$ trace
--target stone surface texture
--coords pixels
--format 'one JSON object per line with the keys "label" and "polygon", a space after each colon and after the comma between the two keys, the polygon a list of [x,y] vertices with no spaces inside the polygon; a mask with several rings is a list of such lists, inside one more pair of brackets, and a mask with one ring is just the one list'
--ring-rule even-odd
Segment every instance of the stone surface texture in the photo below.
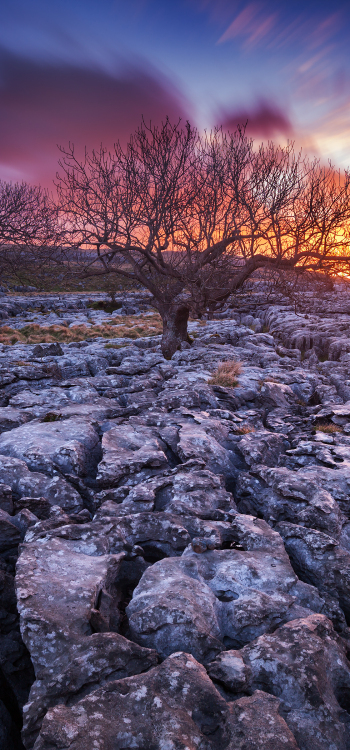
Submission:
{"label": "stone surface texture", "polygon": [[[189,321],[192,343],[177,351],[170,362],[162,358],[159,336],[116,339],[97,338],[79,342],[0,345],[0,746],[7,750],[350,750],[350,310],[347,293],[340,291],[322,294],[322,316],[318,312],[319,300],[305,292],[300,309],[280,300],[268,303],[262,293],[241,294],[212,320]],[[104,295],[0,295],[0,323],[19,329],[30,322],[43,327],[57,323],[95,325],[124,314],[148,316],[151,300],[140,290],[117,298],[118,307],[112,314],[89,306]],[[220,362],[241,361],[242,369],[235,388],[209,382]]]}

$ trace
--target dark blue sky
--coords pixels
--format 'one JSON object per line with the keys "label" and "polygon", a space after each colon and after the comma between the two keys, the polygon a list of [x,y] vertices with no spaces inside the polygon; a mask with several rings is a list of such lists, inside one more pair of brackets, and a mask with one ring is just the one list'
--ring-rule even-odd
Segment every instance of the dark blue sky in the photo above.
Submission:
{"label": "dark blue sky", "polygon": [[0,39],[0,177],[7,179],[26,179],[50,184],[56,172],[57,144],[65,145],[70,140],[79,146],[98,147],[101,141],[110,147],[118,137],[124,142],[142,116],[157,122],[166,116],[187,118],[201,128],[224,122],[232,127],[246,120],[254,138],[292,138],[300,145],[341,166],[350,165],[350,3],[324,2],[238,2],[231,0],[58,0],[2,0]]}

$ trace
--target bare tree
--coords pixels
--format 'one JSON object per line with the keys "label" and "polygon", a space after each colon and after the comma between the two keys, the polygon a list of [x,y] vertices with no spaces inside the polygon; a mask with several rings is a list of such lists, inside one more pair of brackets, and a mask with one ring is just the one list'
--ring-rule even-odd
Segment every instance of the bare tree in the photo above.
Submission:
{"label": "bare tree", "polygon": [[15,281],[34,280],[40,284],[46,276],[51,274],[55,265],[63,266],[63,260],[61,247],[62,231],[59,227],[57,207],[44,190],[37,186],[31,186],[26,183],[16,184],[0,181],[0,275],[3,282],[10,283]]}
{"label": "bare tree", "polygon": [[329,273],[341,265],[348,267],[348,224],[350,217],[350,175],[341,176],[294,152],[292,145],[280,147],[270,143],[255,150],[243,130],[228,135],[219,130],[201,135],[189,125],[171,124],[168,120],[159,128],[141,124],[124,151],[118,143],[111,155],[102,147],[98,152],[86,153],[83,162],[76,157],[73,146],[63,150],[57,184],[62,215],[65,219],[71,246],[85,251],[76,272],[85,277],[115,273],[138,282],[151,292],[154,305],[163,318],[163,354],[170,358],[187,336],[187,321],[191,310],[198,312],[219,307],[259,268],[321,270]]}

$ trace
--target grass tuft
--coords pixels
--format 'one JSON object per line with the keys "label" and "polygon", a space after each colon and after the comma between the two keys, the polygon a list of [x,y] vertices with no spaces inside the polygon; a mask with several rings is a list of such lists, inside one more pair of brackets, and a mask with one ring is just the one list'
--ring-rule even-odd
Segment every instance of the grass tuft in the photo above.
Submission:
{"label": "grass tuft", "polygon": [[255,431],[253,427],[245,426],[240,426],[242,427],[237,427],[235,428],[235,432],[236,434],[240,434],[242,435],[251,433]]}
{"label": "grass tuft", "polygon": [[342,427],[333,423],[321,423],[321,422],[316,425],[316,431],[323,432],[329,434],[335,434],[333,433],[343,432],[343,431]]}
{"label": "grass tuft", "polygon": [[242,366],[240,362],[230,361],[219,364],[217,369],[209,380],[208,383],[211,385],[218,385],[224,387],[233,388],[237,386],[238,382],[237,378],[242,371]]}

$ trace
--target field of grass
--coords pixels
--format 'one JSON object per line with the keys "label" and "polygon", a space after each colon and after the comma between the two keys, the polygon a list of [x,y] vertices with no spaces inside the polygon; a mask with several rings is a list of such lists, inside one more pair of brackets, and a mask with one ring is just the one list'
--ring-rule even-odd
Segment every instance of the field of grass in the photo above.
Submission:
{"label": "field of grass", "polygon": [[0,326],[0,343],[10,345],[20,342],[28,344],[47,343],[55,342],[66,343],[101,337],[108,339],[119,338],[128,338],[135,339],[162,334],[162,321],[158,313],[152,315],[142,316],[119,316],[117,320],[113,319],[102,324],[89,327],[82,325],[78,325],[70,327],[63,325],[53,325],[41,328],[38,324],[29,324],[19,329],[14,329],[8,326]]}

